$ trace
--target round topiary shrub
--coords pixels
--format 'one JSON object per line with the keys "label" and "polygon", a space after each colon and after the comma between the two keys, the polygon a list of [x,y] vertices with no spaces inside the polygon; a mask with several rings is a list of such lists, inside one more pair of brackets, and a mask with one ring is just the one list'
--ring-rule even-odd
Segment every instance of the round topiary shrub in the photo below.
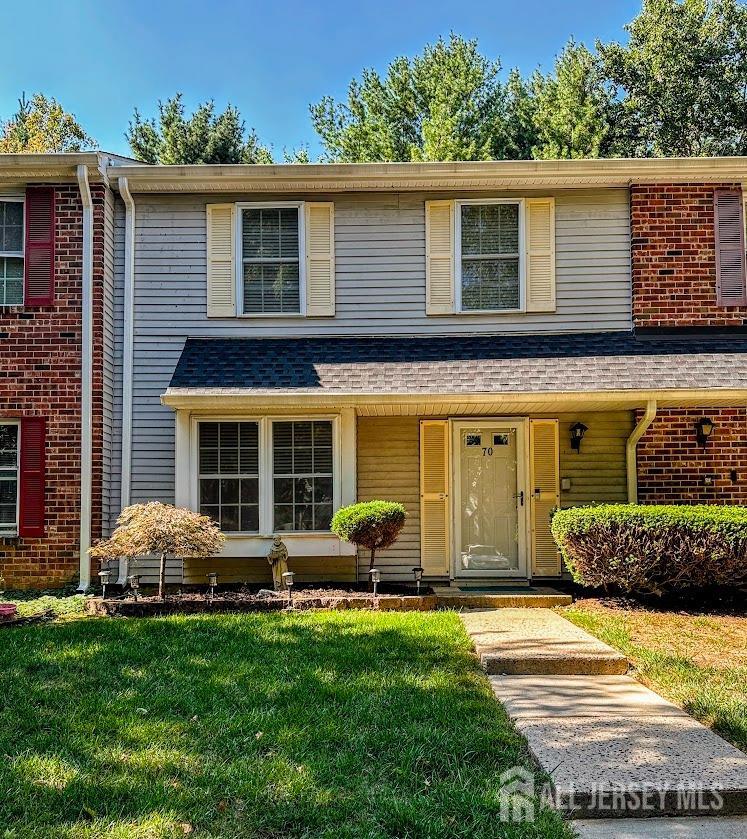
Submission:
{"label": "round topiary shrub", "polygon": [[568,569],[577,583],[586,586],[617,589],[627,593],[658,594],[714,586],[742,586],[747,584],[747,508],[734,506],[680,505],[638,505],[613,504],[587,507],[576,507],[557,511],[553,516],[551,530]]}
{"label": "round topiary shrub", "polygon": [[331,523],[331,529],[340,539],[370,550],[370,563],[369,570],[373,568],[376,553],[392,545],[398,537],[406,520],[407,514],[403,504],[380,500],[373,501],[362,502],[340,508],[335,514]]}

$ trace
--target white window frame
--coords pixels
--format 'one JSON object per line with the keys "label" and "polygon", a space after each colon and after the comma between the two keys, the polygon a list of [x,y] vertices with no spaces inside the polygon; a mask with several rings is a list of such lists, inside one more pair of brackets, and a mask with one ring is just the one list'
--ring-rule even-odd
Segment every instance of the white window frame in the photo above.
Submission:
{"label": "white window frame", "polygon": [[[25,196],[3,195],[0,194],[0,202],[6,202],[21,203],[23,207],[22,247],[20,252],[4,251],[0,251],[0,258],[10,257],[11,258],[19,258],[23,260],[24,272],[25,276],[25,261],[26,257],[25,252],[26,225]],[[4,309],[16,306],[22,306],[25,302],[25,279],[22,274],[22,297],[20,303],[8,303],[0,302],[0,309]]]}
{"label": "white window frame", "polygon": [[[193,425],[191,436],[193,449],[191,459],[194,466],[192,470],[191,505],[193,510],[199,510],[199,423],[244,422],[256,422],[259,426],[259,531],[231,531],[224,534],[227,539],[270,538],[274,535],[274,488],[272,423],[279,422],[327,421],[332,422],[333,488],[333,514],[341,505],[342,484],[341,441],[341,420],[339,414],[318,414],[255,416],[243,415],[201,415],[192,419]],[[332,537],[331,530],[286,530],[278,532],[284,537]]]}
{"label": "white window frame", "polygon": [[0,419],[0,425],[13,425],[17,427],[16,484],[16,508],[15,523],[9,526],[0,524],[0,538],[13,538],[18,536],[20,524],[21,471],[21,461],[22,429],[20,419],[3,419]]}
{"label": "white window frame", "polygon": [[[526,260],[525,227],[525,198],[481,198],[479,199],[459,199],[454,202],[454,294],[455,311],[457,314],[472,315],[494,315],[522,313],[526,311]],[[519,267],[519,307],[514,309],[471,309],[463,310],[462,305],[462,254],[461,207],[467,205],[480,206],[496,204],[514,204],[518,206],[519,222],[519,238],[518,245]]]}
{"label": "white window frame", "polygon": [[[236,202],[234,241],[235,245],[234,261],[236,268],[235,274],[236,302],[237,317],[246,318],[297,318],[306,316],[306,241],[305,218],[305,201],[271,201],[269,202]],[[260,313],[244,312],[243,307],[243,272],[242,231],[243,209],[284,209],[286,208],[296,208],[298,212],[299,262],[299,312]]]}

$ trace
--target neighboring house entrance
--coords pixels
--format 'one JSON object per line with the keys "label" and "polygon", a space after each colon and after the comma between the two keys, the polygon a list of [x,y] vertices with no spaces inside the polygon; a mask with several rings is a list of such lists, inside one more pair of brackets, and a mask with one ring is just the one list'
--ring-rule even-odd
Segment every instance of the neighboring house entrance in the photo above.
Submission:
{"label": "neighboring house entrance", "polygon": [[455,532],[454,577],[495,576],[526,577],[526,512],[528,500],[525,473],[525,423],[520,421],[493,423],[455,422],[453,443],[454,461],[454,518]]}
{"label": "neighboring house entrance", "polygon": [[421,563],[427,575],[454,579],[556,577],[560,572],[559,557],[550,532],[550,513],[559,503],[559,470],[558,419],[521,417],[493,418],[420,420],[421,521]]}

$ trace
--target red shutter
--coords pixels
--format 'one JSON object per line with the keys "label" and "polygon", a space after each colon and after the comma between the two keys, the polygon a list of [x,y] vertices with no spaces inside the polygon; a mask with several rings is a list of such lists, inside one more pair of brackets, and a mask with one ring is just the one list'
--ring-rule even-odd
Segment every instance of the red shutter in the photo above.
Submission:
{"label": "red shutter", "polygon": [[28,306],[48,306],[53,304],[54,298],[55,216],[54,202],[55,196],[53,187],[28,187],[26,191],[26,207],[25,228],[26,232],[25,253],[25,287],[24,304]]}
{"label": "red shutter", "polygon": [[717,292],[717,301],[719,306],[738,306],[747,305],[747,292],[745,272],[745,247],[742,190],[732,190],[718,189],[714,192]]}
{"label": "red shutter", "polygon": [[41,418],[27,418],[21,420],[20,487],[20,510],[19,535],[27,537],[44,536],[45,499],[45,420]]}

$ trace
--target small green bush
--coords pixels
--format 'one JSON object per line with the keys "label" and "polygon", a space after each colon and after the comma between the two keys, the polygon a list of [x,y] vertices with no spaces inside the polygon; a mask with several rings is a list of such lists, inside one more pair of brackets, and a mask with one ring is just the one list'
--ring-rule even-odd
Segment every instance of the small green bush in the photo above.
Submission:
{"label": "small green bush", "polygon": [[331,529],[340,539],[370,550],[370,569],[374,567],[375,553],[392,545],[398,537],[407,516],[404,506],[399,503],[380,500],[362,502],[340,508],[332,518]]}
{"label": "small green bush", "polygon": [[747,584],[747,508],[734,506],[680,505],[637,505],[612,504],[559,510],[553,516],[551,529],[566,565],[576,582],[585,586],[613,588],[630,593],[664,593],[711,586],[741,586]]}

